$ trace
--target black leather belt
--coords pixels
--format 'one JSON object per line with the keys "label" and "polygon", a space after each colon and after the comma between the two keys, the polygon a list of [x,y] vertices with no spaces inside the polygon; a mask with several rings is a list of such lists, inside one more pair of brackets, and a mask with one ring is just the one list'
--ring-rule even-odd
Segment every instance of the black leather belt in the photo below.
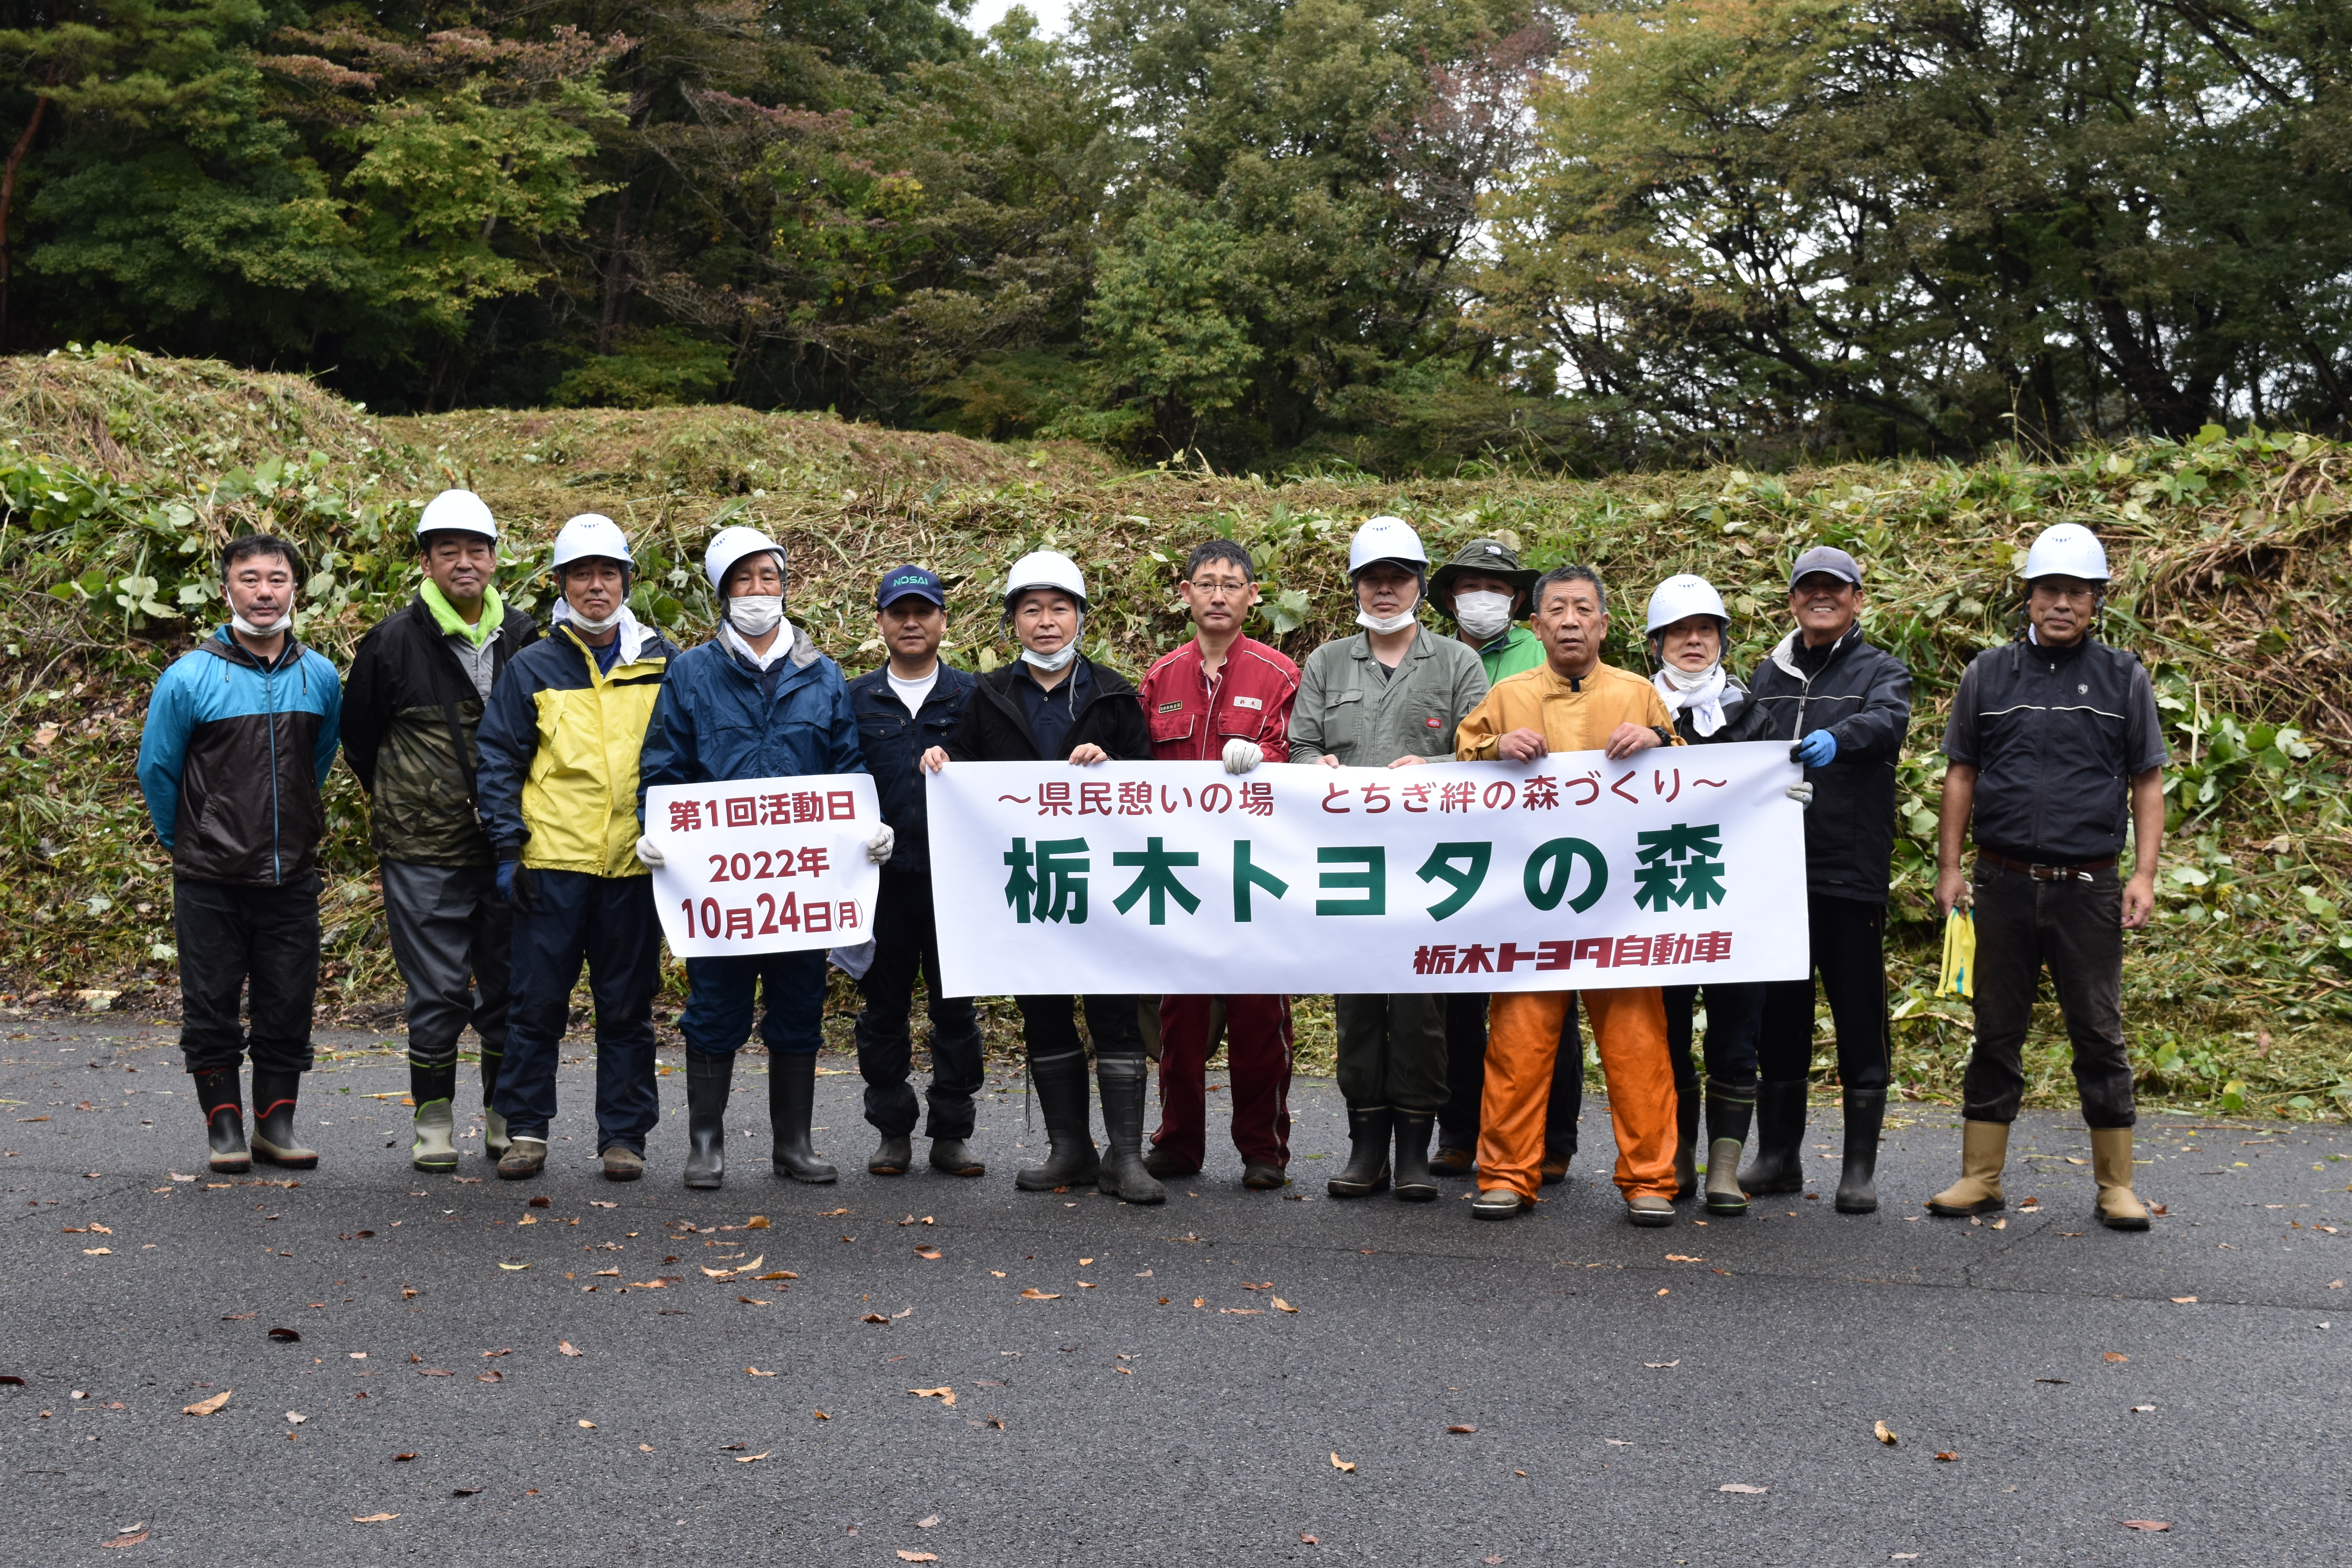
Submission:
{"label": "black leather belt", "polygon": [[1979,860],[2004,869],[2024,874],[2038,881],[2091,880],[2094,873],[2116,867],[2118,858],[2111,856],[2102,860],[2074,865],[2049,865],[2021,861],[1979,847],[1978,853]]}

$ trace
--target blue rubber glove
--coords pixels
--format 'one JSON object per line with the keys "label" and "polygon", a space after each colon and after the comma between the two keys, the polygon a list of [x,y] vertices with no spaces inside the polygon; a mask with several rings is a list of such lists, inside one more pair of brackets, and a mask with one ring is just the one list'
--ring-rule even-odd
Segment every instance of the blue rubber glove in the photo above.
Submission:
{"label": "blue rubber glove", "polygon": [[500,859],[496,866],[496,885],[501,900],[511,904],[513,900],[514,879],[520,862],[517,859]]}
{"label": "blue rubber glove", "polygon": [[1790,760],[1811,767],[1824,766],[1833,760],[1839,748],[1833,732],[1825,730],[1811,732],[1791,747]]}

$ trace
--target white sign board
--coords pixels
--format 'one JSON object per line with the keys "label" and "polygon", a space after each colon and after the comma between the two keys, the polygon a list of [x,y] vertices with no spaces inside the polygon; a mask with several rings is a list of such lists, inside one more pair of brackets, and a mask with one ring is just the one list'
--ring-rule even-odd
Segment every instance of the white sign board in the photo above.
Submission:
{"label": "white sign board", "polygon": [[1557,754],[1533,763],[1447,763],[1390,770],[1270,764],[1237,779],[1214,763],[951,763],[927,782],[934,894],[945,991],[950,994],[1471,992],[1599,988],[1795,979],[1809,973],[1803,810],[1783,792],[1802,776],[1781,742],[1651,749],[1613,763],[1599,752]]}
{"label": "white sign board", "polygon": [[664,932],[673,953],[688,959],[852,946],[869,937],[880,874],[865,851],[882,822],[872,778],[856,774],[740,780],[695,785],[656,785],[646,792],[646,833],[662,851],[667,864],[653,872],[654,890]]}

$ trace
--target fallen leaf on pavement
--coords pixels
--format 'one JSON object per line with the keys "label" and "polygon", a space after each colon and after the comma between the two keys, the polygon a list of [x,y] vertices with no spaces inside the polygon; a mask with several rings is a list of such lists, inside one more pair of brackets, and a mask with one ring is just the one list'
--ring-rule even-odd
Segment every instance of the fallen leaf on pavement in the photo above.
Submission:
{"label": "fallen leaf on pavement", "polygon": [[791,1271],[778,1270],[758,1275],[753,1278],[759,1280],[797,1279],[800,1276]]}
{"label": "fallen leaf on pavement", "polygon": [[246,1321],[257,1316],[257,1312],[245,1312],[243,1313],[225,1315],[221,1321]]}
{"label": "fallen leaf on pavement", "polygon": [[1896,1446],[1899,1440],[1897,1436],[1884,1420],[1874,1423],[1874,1434],[1880,1442],[1887,1446]]}
{"label": "fallen leaf on pavement", "polygon": [[1059,1299],[1059,1294],[1041,1291],[1033,1287],[1024,1289],[1021,1294],[1024,1300],[1045,1300]]}
{"label": "fallen leaf on pavement", "polygon": [[1658,1370],[1670,1369],[1679,1365],[1681,1357],[1666,1363],[1643,1363],[1646,1369]]}
{"label": "fallen leaf on pavement", "polygon": [[1241,1288],[1250,1290],[1265,1290],[1273,1289],[1273,1282],[1253,1283],[1244,1281]]}
{"label": "fallen leaf on pavement", "polygon": [[512,1353],[512,1347],[507,1347],[499,1349],[485,1351],[482,1354],[483,1359],[490,1359],[503,1357]]}
{"label": "fallen leaf on pavement", "polygon": [[2148,1405],[2138,1405],[2131,1407],[2134,1413],[2153,1413],[2157,1408],[2153,1404]]}
{"label": "fallen leaf on pavement", "polygon": [[1007,1278],[1005,1271],[994,1270],[988,1271],[994,1277],[1000,1279]]}
{"label": "fallen leaf on pavement", "polygon": [[527,1269],[531,1266],[527,1263],[519,1264],[515,1263],[500,1262],[498,1266],[500,1269],[508,1271],[519,1271]]}
{"label": "fallen leaf on pavement", "polygon": [[219,1393],[184,1408],[184,1415],[204,1416],[215,1413],[229,1403],[233,1390],[224,1390]]}
{"label": "fallen leaf on pavement", "polygon": [[2166,1521],[2142,1521],[2126,1520],[2118,1521],[2126,1529],[2137,1531],[2157,1532],[2168,1531],[2172,1527],[2170,1523]]}
{"label": "fallen leaf on pavement", "polygon": [[2189,1296],[2174,1297],[2169,1300],[2177,1304],[2196,1304],[2200,1299],[2192,1294]]}
{"label": "fallen leaf on pavement", "polygon": [[1477,1429],[1475,1425],[1464,1424],[1449,1425],[1445,1430],[1450,1434],[1465,1435],[1475,1433]]}
{"label": "fallen leaf on pavement", "polygon": [[830,1211],[824,1211],[816,1217],[834,1217],[849,1215],[850,1211],[846,1206]]}
{"label": "fallen leaf on pavement", "polygon": [[350,1516],[352,1522],[361,1523],[383,1522],[397,1519],[400,1515],[391,1512],[380,1512],[365,1516]]}
{"label": "fallen leaf on pavement", "polygon": [[753,1366],[747,1366],[745,1370],[747,1374],[753,1377],[773,1377],[777,1375],[774,1372],[764,1372]]}
{"label": "fallen leaf on pavement", "polygon": [[418,1458],[418,1454],[415,1452],[403,1452],[394,1454],[392,1458],[394,1462],[412,1461]]}
{"label": "fallen leaf on pavement", "polygon": [[734,1461],[740,1464],[747,1464],[760,1461],[771,1457],[772,1450],[769,1450],[754,1455],[738,1456]]}
{"label": "fallen leaf on pavement", "polygon": [[890,1315],[892,1321],[901,1320],[911,1315],[915,1309],[910,1305],[899,1311]]}
{"label": "fallen leaf on pavement", "polygon": [[582,1429],[595,1430],[597,1425],[585,1419],[578,1419],[577,1424]]}
{"label": "fallen leaf on pavement", "polygon": [[1667,1254],[1666,1260],[1672,1261],[1695,1262],[1702,1262],[1706,1261],[1706,1258],[1675,1254]]}
{"label": "fallen leaf on pavement", "polygon": [[122,1533],[100,1543],[102,1548],[127,1548],[147,1542],[152,1532],[142,1528],[134,1531]]}
{"label": "fallen leaf on pavement", "polygon": [[444,1369],[433,1368],[418,1368],[417,1375],[428,1377],[446,1377],[453,1375],[451,1372]]}
{"label": "fallen leaf on pavement", "polygon": [[827,1420],[832,1419],[828,1414],[820,1409],[813,1411],[813,1417],[816,1420]]}
{"label": "fallen leaf on pavement", "polygon": [[864,1323],[887,1325],[890,1320],[882,1314],[875,1313],[868,1313],[862,1316],[860,1320]]}
{"label": "fallen leaf on pavement", "polygon": [[1769,1487],[1734,1482],[1719,1486],[1718,1492],[1748,1495],[1762,1495],[1769,1491]]}
{"label": "fallen leaf on pavement", "polygon": [[2104,1352],[2103,1360],[2108,1363],[2126,1363],[2129,1359],[2127,1355],[2120,1352]]}
{"label": "fallen leaf on pavement", "polygon": [[477,1381],[494,1384],[502,1381],[503,1373],[496,1369],[477,1373]]}
{"label": "fallen leaf on pavement", "polygon": [[763,1215],[753,1215],[746,1222],[746,1229],[762,1230],[772,1228],[769,1217]]}
{"label": "fallen leaf on pavement", "polygon": [[943,1257],[942,1251],[935,1245],[924,1244],[914,1248],[916,1255],[928,1260],[940,1260]]}
{"label": "fallen leaf on pavement", "polygon": [[925,1398],[940,1398],[944,1405],[951,1407],[956,1402],[956,1395],[951,1386],[943,1386],[929,1389],[919,1388],[908,1390],[910,1394]]}
{"label": "fallen leaf on pavement", "polygon": [[936,1553],[898,1549],[896,1553],[897,1557],[903,1562],[914,1563],[935,1562],[939,1560]]}
{"label": "fallen leaf on pavement", "polygon": [[1945,1451],[1935,1454],[1934,1458],[1937,1461],[1945,1462],[1957,1461],[1960,1456],[1955,1451]]}
{"label": "fallen leaf on pavement", "polygon": [[919,1529],[929,1529],[937,1526],[940,1521],[940,1517],[937,1515],[931,1515],[916,1521],[915,1527]]}
{"label": "fallen leaf on pavement", "polygon": [[616,1201],[596,1200],[589,1200],[590,1206],[610,1209],[617,1208],[618,1205]]}
{"label": "fallen leaf on pavement", "polygon": [[484,1489],[478,1488],[460,1488],[453,1489],[450,1495],[454,1497],[467,1497],[478,1495]]}
{"label": "fallen leaf on pavement", "polygon": [[308,1417],[297,1412],[289,1411],[285,1412],[285,1420],[291,1425],[300,1425],[307,1421]]}
{"label": "fallen leaf on pavement", "polygon": [[278,1327],[268,1330],[268,1337],[282,1342],[299,1342],[302,1337],[299,1331],[286,1327]]}
{"label": "fallen leaf on pavement", "polygon": [[1273,1297],[1271,1300],[1272,1305],[1281,1312],[1296,1314],[1299,1310],[1280,1297]]}
{"label": "fallen leaf on pavement", "polygon": [[1300,1532],[1298,1539],[1301,1544],[1319,1544],[1318,1538],[1311,1533]]}
{"label": "fallen leaf on pavement", "polygon": [[568,1341],[559,1342],[559,1353],[568,1357],[582,1357],[584,1353],[574,1347]]}
{"label": "fallen leaf on pavement", "polygon": [[1357,1468],[1357,1465],[1353,1462],[1342,1460],[1334,1450],[1329,1457],[1330,1464],[1334,1468],[1346,1473],[1353,1473]]}

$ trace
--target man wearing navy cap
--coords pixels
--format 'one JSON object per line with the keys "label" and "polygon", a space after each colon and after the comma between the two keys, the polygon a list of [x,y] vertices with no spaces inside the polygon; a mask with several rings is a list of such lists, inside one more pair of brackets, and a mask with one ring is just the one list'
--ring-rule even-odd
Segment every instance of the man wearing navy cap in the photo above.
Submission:
{"label": "man wearing navy cap", "polygon": [[[1860,564],[1844,550],[1824,545],[1803,552],[1790,573],[1789,604],[1797,626],[1758,668],[1748,683],[1761,740],[1786,741],[1816,793],[1805,818],[1811,959],[1834,1020],[1844,1125],[1842,1173],[1833,1205],[1841,1214],[1875,1211],[1874,1166],[1892,1068],[1884,960],[1884,936],[1896,804],[1896,767],[1911,710],[1911,676],[1899,658],[1865,642],[1858,620],[1864,598]],[[1738,1174],[1742,1188],[1751,1194],[1801,1191],[1808,1080],[1815,1037],[1815,984],[1811,977],[1767,984],[1760,1038],[1757,1159]]]}
{"label": "man wearing navy cap", "polygon": [[929,748],[945,745],[977,683],[975,677],[938,659],[946,625],[944,584],[932,571],[910,564],[884,574],[877,591],[877,632],[889,658],[886,665],[848,683],[847,692],[885,820],[897,832],[896,851],[884,867],[874,924],[874,956],[860,983],[866,1006],[855,1026],[866,1117],[881,1136],[866,1168],[877,1175],[899,1175],[908,1171],[919,1102],[909,1084],[911,992],[919,968],[927,986],[933,1065],[929,1100],[929,1162],[937,1171],[977,1177],[985,1170],[966,1142],[974,1129],[973,1096],[982,1082],[981,1035],[972,999],[942,997],[929,861],[925,790],[917,761]]}

